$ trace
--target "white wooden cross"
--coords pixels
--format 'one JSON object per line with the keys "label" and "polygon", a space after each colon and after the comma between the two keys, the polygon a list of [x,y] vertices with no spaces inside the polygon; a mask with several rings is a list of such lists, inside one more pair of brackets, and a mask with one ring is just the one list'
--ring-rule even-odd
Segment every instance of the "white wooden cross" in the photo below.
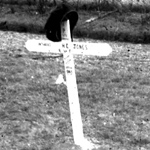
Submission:
{"label": "white wooden cross", "polygon": [[69,20],[62,22],[61,27],[61,31],[62,41],[60,42],[54,42],[46,40],[36,40],[32,39],[27,41],[25,46],[29,51],[33,51],[47,53],[63,53],[63,55],[65,70],[67,86],[69,101],[70,110],[73,133],[74,143],[77,145],[81,146],[83,149],[86,144],[83,132],[83,128],[81,116],[79,99],[78,94],[75,71],[74,63],[73,54],[92,55],[99,56],[105,56],[109,55],[112,51],[112,49],[109,44],[105,43],[93,43],[75,42],[71,42],[71,40],[70,25]]}

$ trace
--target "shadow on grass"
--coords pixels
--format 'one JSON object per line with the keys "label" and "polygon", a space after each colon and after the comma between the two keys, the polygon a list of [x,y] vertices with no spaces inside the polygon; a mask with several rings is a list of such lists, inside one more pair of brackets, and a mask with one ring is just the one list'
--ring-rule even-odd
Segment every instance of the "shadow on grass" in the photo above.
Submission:
{"label": "shadow on grass", "polygon": [[9,23],[9,22],[4,25],[5,26],[0,26],[0,30],[5,31],[14,31],[18,32],[31,33],[40,34],[44,34],[44,31],[42,26],[41,25],[29,24],[22,23],[16,22],[11,22]]}
{"label": "shadow on grass", "polygon": [[119,31],[115,33],[114,31],[103,31],[105,30],[97,31],[82,31],[78,29],[74,31],[74,35],[79,38],[89,38],[101,40],[116,41],[123,42],[140,43],[146,43],[144,44],[150,43],[150,33],[145,32],[141,34],[140,33],[126,32]]}
{"label": "shadow on grass", "polygon": [[[120,31],[119,29],[117,32],[113,31],[104,30],[100,29],[96,31],[90,30],[83,30],[82,28],[78,27],[74,30],[74,36],[78,38],[89,38],[102,40],[115,41],[125,42],[140,43],[150,43],[150,33],[148,32],[141,32],[143,33],[138,32]],[[0,25],[0,30],[7,31],[12,31],[28,33],[41,34],[45,34],[45,32],[42,25],[38,24],[30,23],[24,24],[26,23],[12,22],[5,24],[7,25],[1,26]]]}
{"label": "shadow on grass", "polygon": [[[149,27],[150,21],[150,15],[145,13],[136,13],[128,11],[129,12],[116,12],[109,15],[107,15],[108,11],[83,11],[79,9],[78,14],[79,12],[79,18],[78,23],[74,31],[74,35],[78,38],[89,38],[102,40],[117,41],[125,42],[142,43],[149,43],[150,41],[150,31]],[[2,9],[0,16],[0,30],[7,31],[13,31],[29,33],[42,34],[44,34],[44,27],[46,20],[49,15],[49,11],[53,8],[49,7],[48,7],[45,14],[39,14],[35,8],[24,6],[20,7],[16,5],[13,6],[9,5],[14,9],[13,14],[9,6],[5,5],[3,6],[5,7],[1,7]],[[86,20],[97,16],[101,16],[92,23],[85,23]],[[106,17],[102,18],[101,17],[102,15],[106,15]]]}

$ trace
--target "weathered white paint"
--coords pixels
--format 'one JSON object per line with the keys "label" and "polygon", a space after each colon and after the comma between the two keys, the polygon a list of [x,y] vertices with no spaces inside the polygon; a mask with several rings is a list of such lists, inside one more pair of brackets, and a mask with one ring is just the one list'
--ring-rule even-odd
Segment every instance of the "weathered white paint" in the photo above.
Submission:
{"label": "weathered white paint", "polygon": [[[63,53],[64,64],[65,68],[66,80],[65,84],[67,85],[68,96],[69,98],[70,113],[72,126],[73,132],[74,141],[76,145],[79,145],[85,150],[89,149],[91,147],[91,143],[84,138],[82,121],[80,109],[80,105],[79,101],[77,85],[76,81],[75,68],[73,56],[73,54],[94,55],[101,56],[105,56],[109,55],[112,51],[112,48],[106,43],[89,43],[71,42],[71,37],[69,20],[62,22],[61,29],[62,41],[60,42],[53,42],[42,40],[30,40],[26,42],[26,48],[30,51],[54,53]],[[58,84],[64,82],[63,77],[64,76],[60,75],[57,80],[56,83]]]}
{"label": "weathered white paint", "polygon": [[[73,132],[74,141],[76,145],[78,145],[82,146],[81,143],[82,145],[81,141],[83,142],[84,139],[81,115],[80,109],[80,105],[79,100],[77,86],[76,80],[75,69],[74,61],[73,57],[71,44],[67,44],[69,45],[63,47],[63,54],[65,70],[66,78],[67,88],[69,100],[70,112],[72,126]],[[71,38],[70,27],[69,20],[63,22],[61,26],[61,30],[62,40],[70,41],[71,43]]]}
{"label": "weathered white paint", "polygon": [[112,51],[112,50],[111,46],[107,43],[94,43],[76,42],[67,41],[57,42],[53,42],[46,40],[39,40],[31,39],[26,42],[26,46],[25,47],[30,51],[40,52],[47,53],[63,53],[63,49],[65,48],[68,49],[68,48],[72,49],[72,53],[74,54],[85,55],[102,56],[108,56]]}

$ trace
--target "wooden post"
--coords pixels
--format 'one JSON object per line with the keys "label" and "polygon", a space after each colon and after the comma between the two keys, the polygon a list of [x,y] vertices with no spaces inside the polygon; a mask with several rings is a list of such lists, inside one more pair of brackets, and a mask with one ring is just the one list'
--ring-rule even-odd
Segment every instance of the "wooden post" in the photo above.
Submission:
{"label": "wooden post", "polygon": [[[81,146],[82,143],[84,139],[83,130],[82,120],[81,118],[80,105],[79,101],[78,92],[76,81],[75,69],[73,56],[72,51],[72,45],[70,44],[63,45],[63,50],[64,62],[66,78],[68,93],[69,100],[70,112],[72,126],[73,132],[74,143]],[[65,21],[64,21],[61,26],[61,30],[62,40],[64,40],[71,41],[71,37],[70,28],[69,20]]]}

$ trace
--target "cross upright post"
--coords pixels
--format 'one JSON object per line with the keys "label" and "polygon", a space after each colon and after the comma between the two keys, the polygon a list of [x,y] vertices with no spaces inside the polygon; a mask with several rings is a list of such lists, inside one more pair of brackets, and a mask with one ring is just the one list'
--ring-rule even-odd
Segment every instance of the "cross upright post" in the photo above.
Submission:
{"label": "cross upright post", "polygon": [[[72,51],[72,46],[71,44],[67,44],[67,48],[65,44],[63,47],[63,54],[65,70],[68,95],[69,99],[70,113],[72,126],[73,132],[74,143],[81,146],[83,142],[84,138],[83,131],[82,119],[81,118],[80,106],[78,94],[75,71],[74,62]],[[67,40],[68,42],[71,41],[71,37],[70,28],[69,20],[62,22],[61,26],[61,30],[62,40]]]}

